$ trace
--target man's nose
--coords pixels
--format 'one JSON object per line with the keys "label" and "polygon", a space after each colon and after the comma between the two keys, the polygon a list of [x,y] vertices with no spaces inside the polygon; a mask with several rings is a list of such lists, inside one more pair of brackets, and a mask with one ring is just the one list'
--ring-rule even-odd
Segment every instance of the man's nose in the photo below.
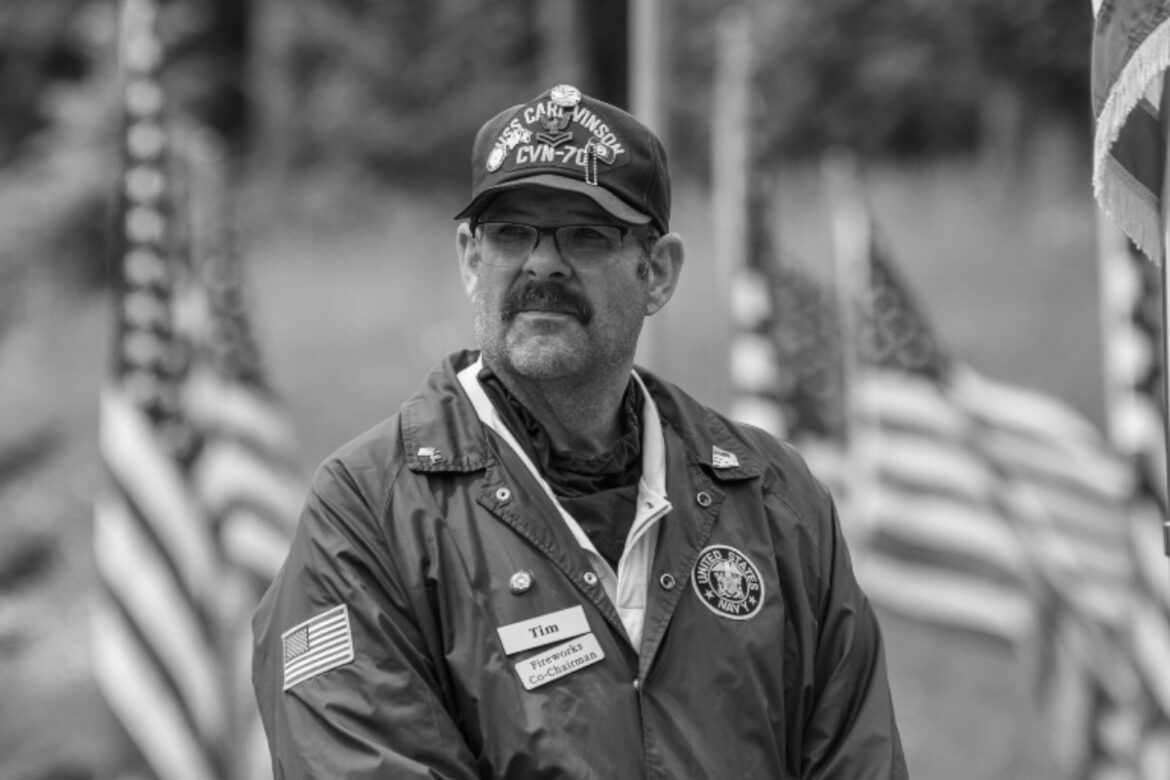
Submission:
{"label": "man's nose", "polygon": [[571,275],[572,269],[560,251],[552,231],[541,231],[534,246],[525,263],[524,270],[528,273],[540,278]]}

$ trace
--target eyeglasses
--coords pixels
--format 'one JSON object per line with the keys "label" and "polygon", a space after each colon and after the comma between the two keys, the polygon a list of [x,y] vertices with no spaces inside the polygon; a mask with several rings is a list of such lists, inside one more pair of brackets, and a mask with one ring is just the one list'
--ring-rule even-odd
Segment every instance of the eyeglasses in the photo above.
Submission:
{"label": "eyeglasses", "polygon": [[481,222],[472,228],[480,230],[483,239],[496,254],[509,261],[520,261],[529,257],[545,234],[552,234],[555,246],[564,259],[583,264],[597,264],[615,257],[629,231],[627,227],[615,225],[564,225],[553,227],[543,227],[511,222]]}

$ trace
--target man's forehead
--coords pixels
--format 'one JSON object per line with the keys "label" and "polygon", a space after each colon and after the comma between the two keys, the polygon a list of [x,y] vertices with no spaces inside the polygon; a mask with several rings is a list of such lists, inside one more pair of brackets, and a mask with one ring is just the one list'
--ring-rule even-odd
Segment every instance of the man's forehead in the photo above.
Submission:
{"label": "man's forehead", "polygon": [[480,222],[495,219],[515,219],[538,223],[545,220],[555,223],[565,223],[566,219],[583,220],[587,222],[613,223],[618,221],[590,198],[576,193],[535,186],[508,189],[496,195],[479,216]]}

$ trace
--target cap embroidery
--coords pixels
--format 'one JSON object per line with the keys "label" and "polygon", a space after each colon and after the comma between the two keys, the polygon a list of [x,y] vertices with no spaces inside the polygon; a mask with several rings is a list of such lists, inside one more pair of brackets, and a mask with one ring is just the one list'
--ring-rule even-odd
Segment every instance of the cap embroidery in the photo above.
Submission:
{"label": "cap embroidery", "polygon": [[576,87],[565,84],[554,86],[550,92],[550,99],[559,106],[571,108],[576,106],[581,101],[581,93]]}
{"label": "cap embroidery", "polygon": [[[515,150],[514,166],[537,165],[574,165],[581,168],[588,183],[597,185],[598,161],[612,166],[626,150],[623,143],[603,119],[581,103],[582,95],[578,89],[570,85],[559,85],[551,90],[547,100],[529,104],[506,125],[487,156],[485,167],[490,174],[499,171]],[[574,145],[575,135],[571,127],[575,124],[591,136],[580,146]]]}
{"label": "cap embroidery", "polygon": [[668,230],[671,197],[665,150],[653,132],[625,110],[584,94],[569,84],[559,84],[527,102],[499,111],[477,132],[472,150],[472,190],[470,202],[456,215],[456,219],[473,219],[482,214],[491,197],[500,190],[532,186],[572,192],[589,198],[609,214],[629,224],[652,224],[664,233]]}
{"label": "cap embroidery", "polygon": [[514,119],[503,131],[488,156],[486,165],[488,172],[493,172],[499,169],[508,155],[517,145],[530,142],[532,135],[530,131],[519,126]]}

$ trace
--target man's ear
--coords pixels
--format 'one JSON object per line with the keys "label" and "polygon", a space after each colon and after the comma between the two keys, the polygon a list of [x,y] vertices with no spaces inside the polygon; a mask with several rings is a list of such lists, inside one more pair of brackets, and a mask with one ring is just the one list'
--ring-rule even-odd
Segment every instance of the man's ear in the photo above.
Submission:
{"label": "man's ear", "polygon": [[466,295],[470,301],[474,301],[478,283],[478,274],[480,266],[479,246],[468,223],[464,222],[458,225],[456,235],[456,246],[462,284]]}
{"label": "man's ear", "polygon": [[663,308],[673,295],[680,277],[685,255],[683,241],[677,233],[667,233],[656,241],[650,253],[648,278],[649,292],[646,308],[646,316],[652,315]]}

